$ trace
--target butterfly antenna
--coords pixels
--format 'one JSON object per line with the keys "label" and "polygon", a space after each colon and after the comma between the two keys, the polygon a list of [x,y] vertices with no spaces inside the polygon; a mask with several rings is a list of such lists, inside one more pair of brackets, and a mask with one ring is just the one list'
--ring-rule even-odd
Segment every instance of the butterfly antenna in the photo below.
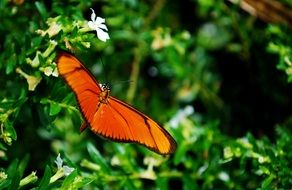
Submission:
{"label": "butterfly antenna", "polygon": [[102,59],[102,58],[101,56],[100,61],[102,65],[102,67],[104,71],[103,73],[105,73],[104,78],[105,78],[105,82],[103,82],[111,87],[112,86],[113,86],[125,83],[131,83],[135,81],[131,80],[127,80],[119,81],[112,82],[114,81],[109,81],[107,73],[107,69],[105,64],[104,63]]}
{"label": "butterfly antenna", "polygon": [[[100,57],[100,60],[102,68],[103,73],[106,73],[106,68],[104,63],[102,57]],[[107,77],[105,74],[104,78],[105,76],[105,78],[107,82]]]}
{"label": "butterfly antenna", "polygon": [[104,75],[103,73],[104,77],[105,80],[104,81],[105,84],[109,84],[110,82],[108,78],[106,65],[105,64],[103,61],[102,57],[100,57],[100,63],[101,61],[102,68]]}
{"label": "butterfly antenna", "polygon": [[130,80],[123,80],[121,81],[117,81],[112,83],[112,85],[116,85],[126,83],[131,83],[134,81]]}

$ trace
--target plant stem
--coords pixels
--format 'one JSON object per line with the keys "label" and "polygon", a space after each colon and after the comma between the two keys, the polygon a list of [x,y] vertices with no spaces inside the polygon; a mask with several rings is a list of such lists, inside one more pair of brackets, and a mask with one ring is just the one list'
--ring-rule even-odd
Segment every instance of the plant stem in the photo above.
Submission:
{"label": "plant stem", "polygon": [[[140,64],[143,60],[146,54],[148,46],[145,46],[144,43],[143,38],[142,40],[138,40],[138,42],[137,46],[134,50],[134,56],[132,64],[132,69],[130,77],[130,81],[134,82],[131,84],[127,93],[127,102],[130,103],[133,101],[134,96],[136,92],[137,86],[138,82],[137,84],[140,68]],[[165,3],[165,0],[158,0],[154,5],[148,16],[145,18],[144,25],[142,31],[146,31],[152,22],[159,14]]]}

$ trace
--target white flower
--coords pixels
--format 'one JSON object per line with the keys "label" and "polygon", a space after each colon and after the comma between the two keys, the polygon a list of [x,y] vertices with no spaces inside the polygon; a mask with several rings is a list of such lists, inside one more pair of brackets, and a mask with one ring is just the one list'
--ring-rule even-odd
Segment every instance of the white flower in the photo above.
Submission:
{"label": "white flower", "polygon": [[74,168],[72,168],[68,166],[64,165],[63,167],[63,161],[60,156],[60,155],[59,153],[55,161],[55,162],[57,166],[58,170],[63,170],[65,176],[67,176],[74,171]]}
{"label": "white flower", "polygon": [[55,161],[56,164],[58,169],[62,168],[63,162],[63,161],[60,156],[60,155],[59,153]]}
{"label": "white flower", "polygon": [[67,176],[71,174],[74,170],[75,169],[68,166],[63,166],[63,168],[65,176]]}
{"label": "white flower", "polygon": [[51,75],[55,77],[58,77],[58,72],[57,68],[56,63],[52,63],[51,65],[44,67],[46,68],[41,67],[40,70],[43,71],[46,76],[51,76]]}
{"label": "white flower", "polygon": [[170,125],[174,127],[175,129],[179,124],[179,123],[187,117],[194,113],[194,109],[193,107],[188,105],[189,106],[187,106],[184,108],[179,110],[177,114],[170,120]]}
{"label": "white flower", "polygon": [[107,32],[108,30],[105,24],[104,25],[105,20],[104,18],[98,17],[96,15],[93,9],[91,7],[92,12],[91,17],[91,21],[88,21],[88,25],[90,29],[95,30],[96,30],[97,34],[97,36],[100,40],[104,42],[109,39],[110,39],[108,34]]}
{"label": "white flower", "polygon": [[220,172],[218,176],[219,178],[220,179],[225,182],[229,181],[230,179],[230,177],[227,172]]}
{"label": "white flower", "polygon": [[41,82],[42,78],[42,77],[30,75],[27,74],[19,68],[17,68],[16,71],[18,73],[26,79],[28,84],[28,90],[30,91],[34,91],[37,85]]}
{"label": "white flower", "polygon": [[52,76],[57,77],[58,77],[59,74],[57,68],[55,68],[52,74]]}
{"label": "white flower", "polygon": [[49,66],[47,67],[45,67],[44,69],[44,73],[47,77],[48,76],[52,75],[53,71],[53,68]]}

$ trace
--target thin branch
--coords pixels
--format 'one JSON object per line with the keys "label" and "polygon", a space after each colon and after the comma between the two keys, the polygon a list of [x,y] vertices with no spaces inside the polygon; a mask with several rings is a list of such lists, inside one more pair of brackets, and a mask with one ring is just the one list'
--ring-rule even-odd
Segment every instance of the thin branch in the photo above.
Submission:
{"label": "thin branch", "polygon": [[[139,40],[138,41],[137,47],[134,50],[134,56],[132,64],[132,69],[130,77],[130,81],[133,81],[132,85],[130,85],[130,86],[127,93],[127,100],[130,104],[132,102],[136,92],[138,81],[139,74],[140,70],[140,65],[146,55],[147,50],[144,50],[148,47],[146,46],[145,46],[143,41]],[[144,31],[150,26],[153,21],[159,14],[161,10],[164,6],[165,2],[165,0],[158,0],[154,5],[148,16],[146,17],[142,31]]]}

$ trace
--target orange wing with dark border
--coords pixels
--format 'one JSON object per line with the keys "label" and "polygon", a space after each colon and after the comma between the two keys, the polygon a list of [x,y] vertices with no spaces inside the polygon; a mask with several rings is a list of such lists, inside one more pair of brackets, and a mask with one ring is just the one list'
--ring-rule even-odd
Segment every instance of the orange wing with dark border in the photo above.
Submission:
{"label": "orange wing with dark border", "polygon": [[[166,155],[174,152],[176,148],[176,142],[166,130],[160,126],[153,120],[131,106],[113,97],[109,96],[109,89],[101,87],[100,86],[92,75],[82,64],[76,57],[68,53],[63,53],[58,54],[57,61],[57,65],[59,73],[74,92],[81,112],[87,124],[93,132],[104,137],[114,141],[127,142],[134,142],[144,146],[159,154]],[[82,130],[85,128],[83,124]]]}

